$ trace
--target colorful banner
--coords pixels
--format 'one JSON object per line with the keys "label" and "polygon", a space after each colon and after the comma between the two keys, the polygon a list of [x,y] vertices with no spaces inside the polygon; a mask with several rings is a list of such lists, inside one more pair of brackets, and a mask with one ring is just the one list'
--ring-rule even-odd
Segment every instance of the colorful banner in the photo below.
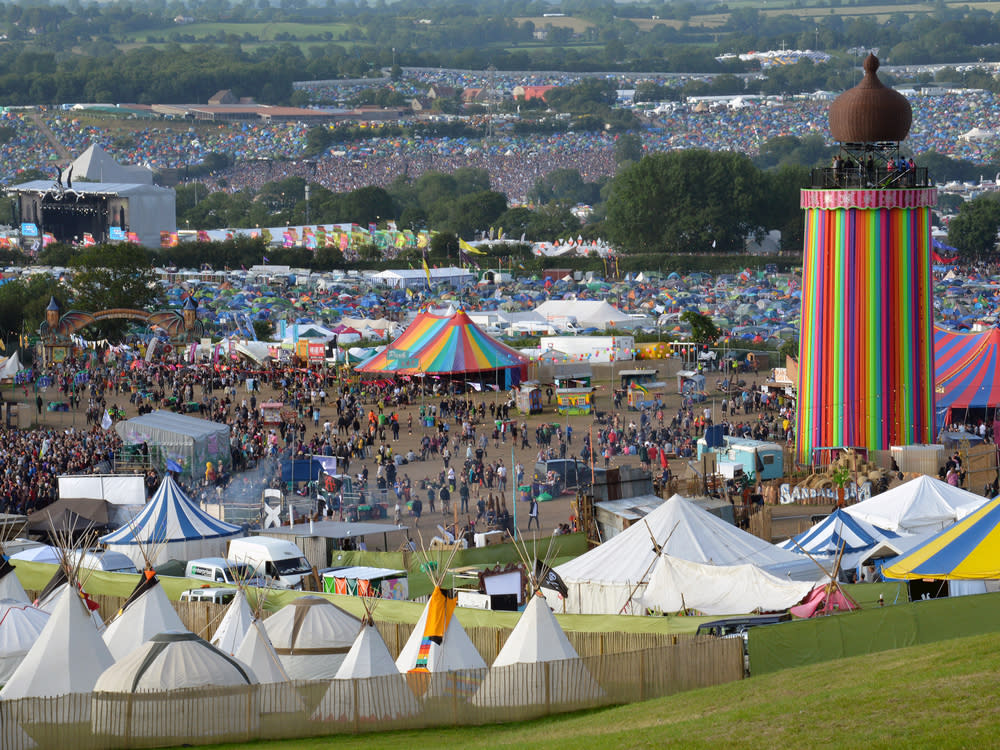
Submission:
{"label": "colorful banner", "polygon": [[888,450],[890,446],[933,442],[935,396],[932,285],[930,265],[931,211],[929,207],[906,209],[824,209],[807,207],[800,340],[799,408],[797,420],[798,461],[810,464],[814,447],[865,447],[871,450]]}

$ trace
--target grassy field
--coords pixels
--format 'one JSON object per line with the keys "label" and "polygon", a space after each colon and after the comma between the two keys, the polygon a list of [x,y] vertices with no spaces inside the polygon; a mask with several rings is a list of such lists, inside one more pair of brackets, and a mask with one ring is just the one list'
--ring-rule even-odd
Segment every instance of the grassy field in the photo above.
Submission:
{"label": "grassy field", "polygon": [[343,33],[351,33],[356,28],[349,24],[336,22],[311,24],[286,22],[268,23],[250,22],[246,23],[226,22],[196,23],[184,25],[174,24],[157,29],[143,30],[124,35],[124,39],[131,42],[144,42],[148,36],[169,38],[174,34],[193,37],[196,39],[215,38],[220,34],[233,34],[240,37],[247,34],[261,41],[273,41],[278,34],[286,34],[293,39],[303,39],[329,32],[335,40]]}
{"label": "grassy field", "polygon": [[492,748],[619,750],[623,748],[802,748],[969,748],[994,746],[996,731],[995,695],[1000,684],[1000,635],[949,641],[796,669],[728,685],[684,693],[644,703],[513,725],[402,732],[222,746],[274,750],[368,750],[374,746],[383,750],[479,750],[485,746]]}

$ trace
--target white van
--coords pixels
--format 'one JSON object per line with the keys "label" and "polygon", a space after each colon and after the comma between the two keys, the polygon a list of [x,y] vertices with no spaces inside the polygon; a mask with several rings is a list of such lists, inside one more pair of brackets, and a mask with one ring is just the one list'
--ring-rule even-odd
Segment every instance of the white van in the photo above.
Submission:
{"label": "white van", "polygon": [[230,588],[199,588],[186,590],[180,594],[180,601],[185,601],[208,602],[223,605],[231,603],[236,593],[236,589]]}
{"label": "white van", "polygon": [[292,542],[279,538],[264,536],[256,536],[231,540],[227,556],[230,564],[246,564],[254,576],[262,576],[266,584],[277,588],[302,589],[304,576],[312,572],[312,568],[299,547]]}
{"label": "white van", "polygon": [[235,585],[242,581],[248,586],[263,587],[263,580],[258,576],[254,576],[253,572],[247,564],[230,562],[220,557],[190,560],[185,567],[185,577],[220,583],[225,583]]}

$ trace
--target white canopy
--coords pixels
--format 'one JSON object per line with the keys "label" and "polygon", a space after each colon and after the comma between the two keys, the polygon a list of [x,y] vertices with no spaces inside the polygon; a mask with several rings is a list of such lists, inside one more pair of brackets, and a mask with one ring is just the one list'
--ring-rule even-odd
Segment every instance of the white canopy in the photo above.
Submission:
{"label": "white canopy", "polygon": [[25,603],[31,603],[15,572],[14,566],[6,561],[0,561],[0,600],[13,600]]}
{"label": "white canopy", "polygon": [[772,611],[783,610],[796,604],[817,585],[819,581],[808,582],[779,579],[750,564],[723,566],[710,565],[683,560],[664,554],[658,560],[641,599],[642,607],[672,614],[687,608],[709,615],[745,614],[757,611]]}
{"label": "white canopy", "polygon": [[288,682],[290,678],[284,668],[260,620],[253,619],[249,624],[245,634],[234,655],[238,660],[251,668],[261,683],[277,683]]}
{"label": "white canopy", "polygon": [[50,615],[23,601],[10,599],[0,599],[0,685],[5,684],[39,637],[49,619]]}
{"label": "white canopy", "polygon": [[296,599],[265,620],[264,627],[290,679],[330,679],[334,677],[349,650],[360,627],[360,621],[322,597],[304,596]]}
{"label": "white canopy", "polygon": [[[637,609],[630,604],[638,598],[652,570],[656,555],[650,533],[666,554],[683,560],[717,566],[753,564],[782,579],[814,581],[818,572],[815,564],[807,558],[777,547],[726,522],[679,495],[675,495],[639,522],[592,550],[556,568],[569,590],[564,610],[571,613],[612,614]],[[542,589],[556,610],[562,611],[563,604],[554,591]]]}
{"label": "white canopy", "polygon": [[929,476],[921,476],[844,510],[852,516],[882,529],[904,534],[922,534],[939,531],[970,514],[983,504],[987,499]]}
{"label": "white canopy", "polygon": [[604,300],[549,300],[542,303],[535,308],[534,312],[546,319],[574,318],[579,326],[584,328],[591,327],[603,330],[611,326],[619,326],[628,327],[632,320],[629,316]]}
{"label": "white canopy", "polygon": [[48,621],[35,643],[0,692],[0,699],[15,699],[27,697],[48,697],[74,693],[90,693],[99,676],[114,662],[113,657],[94,626],[86,606],[74,587],[65,585],[59,595]]}
{"label": "white canopy", "polygon": [[[428,672],[444,672],[486,668],[486,664],[456,616],[452,615],[448,623],[441,644],[431,643],[426,666]],[[430,603],[429,601],[395,662],[400,672],[406,673],[415,668],[421,644],[426,627]]]}
{"label": "white canopy", "polygon": [[494,668],[517,663],[528,663],[580,658],[559,625],[544,598],[536,595],[531,597],[525,609],[493,663]]}

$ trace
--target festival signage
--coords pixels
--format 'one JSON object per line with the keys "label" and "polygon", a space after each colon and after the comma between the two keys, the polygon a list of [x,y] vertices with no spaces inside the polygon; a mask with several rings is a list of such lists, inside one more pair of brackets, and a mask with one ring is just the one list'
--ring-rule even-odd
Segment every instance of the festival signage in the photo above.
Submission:
{"label": "festival signage", "polygon": [[113,241],[124,241],[126,238],[125,230],[119,226],[110,226],[109,229],[109,239]]}
{"label": "festival signage", "polygon": [[21,234],[25,237],[39,237],[39,230],[36,224],[29,222],[25,222],[21,224]]}
{"label": "festival signage", "polygon": [[[813,499],[828,499],[834,502],[838,502],[838,488],[811,488],[800,486],[792,487],[788,484],[781,484],[779,500],[782,505]],[[859,485],[848,483],[843,489],[844,499],[859,502],[870,499],[871,495],[871,482],[867,481]]]}

